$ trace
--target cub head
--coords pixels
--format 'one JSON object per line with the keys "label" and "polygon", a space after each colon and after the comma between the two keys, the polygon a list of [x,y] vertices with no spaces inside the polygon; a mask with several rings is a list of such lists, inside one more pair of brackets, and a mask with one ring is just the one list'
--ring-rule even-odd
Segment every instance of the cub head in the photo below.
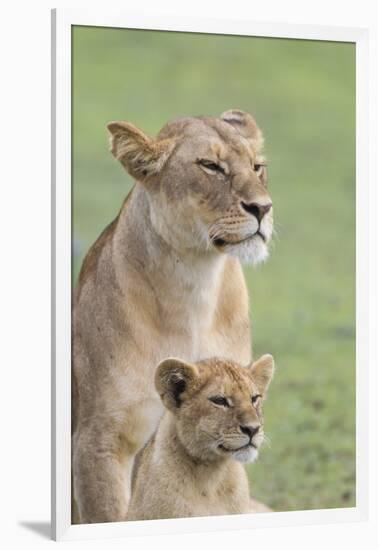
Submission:
{"label": "cub head", "polygon": [[214,358],[194,364],[189,364],[174,358],[168,358],[159,364],[155,377],[155,385],[164,405],[174,415],[178,436],[186,451],[197,460],[210,461],[232,458],[241,462],[251,462],[257,458],[259,449],[264,439],[262,408],[262,404],[274,372],[274,361],[272,355],[265,355],[248,367],[244,368],[231,361]]}
{"label": "cub head", "polygon": [[262,153],[263,139],[261,131],[251,115],[239,110],[230,110],[218,117],[195,117],[178,119],[166,125],[154,139],[128,122],[112,122],[107,125],[111,136],[111,151],[132,177],[148,191],[151,218],[154,228],[161,237],[178,249],[211,254],[232,254],[247,262],[257,263],[266,259],[273,230],[272,202],[267,189],[267,175],[266,164]]}

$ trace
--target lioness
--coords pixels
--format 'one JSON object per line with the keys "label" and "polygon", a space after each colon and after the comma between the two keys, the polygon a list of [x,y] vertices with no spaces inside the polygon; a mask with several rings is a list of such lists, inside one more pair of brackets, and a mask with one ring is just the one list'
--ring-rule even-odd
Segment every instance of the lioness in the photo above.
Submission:
{"label": "lioness", "polygon": [[104,231],[89,251],[83,263],[74,297],[73,330],[73,470],[74,522],[101,522],[125,520],[130,496],[130,478],[134,457],[155,430],[163,409],[154,385],[154,367],[165,357],[175,355],[189,361],[197,361],[217,354],[243,364],[250,362],[250,334],[247,291],[239,259],[257,264],[266,258],[273,228],[272,205],[267,189],[266,167],[262,153],[263,137],[251,115],[232,109],[219,118],[203,117],[178,119],[166,125],[154,140],[128,122],[110,122],[111,152],[137,181],[118,216]]}
{"label": "lioness", "polygon": [[264,437],[262,411],[262,403],[273,374],[274,364],[272,355],[265,355],[246,369],[233,362],[215,358],[193,364],[186,363],[176,359],[167,359],[158,366],[155,378],[156,388],[168,412],[163,417],[155,434],[138,457],[133,474],[133,489],[128,514],[128,520],[155,519],[247,513],[253,511],[250,500],[248,479],[242,464],[254,461]]}

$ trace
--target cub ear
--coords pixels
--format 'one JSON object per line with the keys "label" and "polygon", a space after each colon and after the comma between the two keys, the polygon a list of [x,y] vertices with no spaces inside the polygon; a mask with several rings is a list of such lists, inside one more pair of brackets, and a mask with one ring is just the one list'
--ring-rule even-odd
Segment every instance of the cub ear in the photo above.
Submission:
{"label": "cub ear", "polygon": [[172,149],[172,145],[171,140],[167,140],[156,141],[145,134],[131,123],[120,121],[107,123],[107,128],[110,133],[110,149],[115,158],[120,161],[129,174],[134,178],[140,181],[144,181],[150,176],[156,174],[160,171],[168,157]]}
{"label": "cub ear", "polygon": [[264,140],[263,135],[254,118],[249,113],[236,109],[232,109],[222,113],[220,118],[224,121],[230,124],[245,138],[250,142],[258,154],[263,150]]}
{"label": "cub ear", "polygon": [[265,354],[251,365],[249,368],[250,374],[253,380],[259,391],[262,395],[266,393],[273,377],[274,371],[275,370],[274,359],[271,354]]}
{"label": "cub ear", "polygon": [[166,408],[172,411],[176,410],[181,406],[183,395],[186,391],[193,389],[198,381],[199,375],[197,367],[175,358],[169,358],[162,361],[158,366],[155,375],[155,386],[158,393]]}

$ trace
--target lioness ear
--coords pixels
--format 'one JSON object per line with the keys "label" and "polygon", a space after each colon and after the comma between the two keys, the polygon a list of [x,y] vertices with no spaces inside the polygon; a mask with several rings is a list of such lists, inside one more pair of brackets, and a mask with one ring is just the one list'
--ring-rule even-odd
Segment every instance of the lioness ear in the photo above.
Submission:
{"label": "lioness ear", "polygon": [[111,134],[110,141],[111,151],[115,158],[120,161],[124,167],[132,177],[140,181],[144,180],[160,171],[168,157],[172,149],[172,145],[171,140],[167,140],[156,141],[145,134],[135,126],[127,122],[119,121],[108,123],[107,128]]}
{"label": "lioness ear", "polygon": [[221,118],[224,121],[230,124],[245,138],[251,142],[257,153],[261,152],[264,142],[263,135],[254,118],[249,113],[236,109],[232,109],[222,113]]}
{"label": "lioness ear", "polygon": [[251,376],[254,382],[258,389],[259,393],[265,394],[273,377],[275,367],[274,364],[274,358],[270,354],[265,354],[251,365],[249,368]]}
{"label": "lioness ear", "polygon": [[155,386],[166,408],[172,411],[176,410],[181,406],[183,394],[188,390],[193,388],[198,380],[198,370],[196,366],[184,362],[175,358],[169,358],[164,360],[158,365],[155,376]]}

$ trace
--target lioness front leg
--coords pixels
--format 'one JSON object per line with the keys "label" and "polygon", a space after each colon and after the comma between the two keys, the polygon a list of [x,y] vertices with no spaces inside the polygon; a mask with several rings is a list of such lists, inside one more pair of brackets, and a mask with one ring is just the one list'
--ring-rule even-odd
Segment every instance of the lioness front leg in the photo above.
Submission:
{"label": "lioness front leg", "polygon": [[114,432],[110,434],[97,429],[86,428],[78,431],[74,436],[73,445],[73,474],[74,498],[76,502],[80,523],[95,523],[121,521],[125,521],[130,494],[130,482],[132,465],[134,460],[134,454],[127,451],[122,443],[121,434]]}

